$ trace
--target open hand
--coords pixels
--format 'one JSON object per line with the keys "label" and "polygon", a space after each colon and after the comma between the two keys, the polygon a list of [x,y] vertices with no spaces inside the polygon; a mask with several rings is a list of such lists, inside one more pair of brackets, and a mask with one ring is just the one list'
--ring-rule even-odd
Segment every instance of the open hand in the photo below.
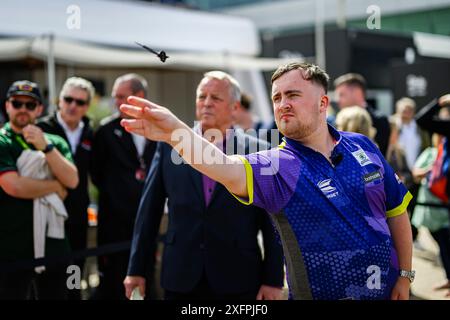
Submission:
{"label": "open hand", "polygon": [[122,104],[119,110],[133,119],[121,119],[121,125],[129,132],[134,133],[145,137],[151,140],[159,141],[170,142],[173,131],[177,129],[187,126],[181,121],[168,109],[162,106],[160,106],[145,99],[132,96],[130,96],[127,100],[129,104]]}
{"label": "open hand", "polygon": [[441,96],[438,101],[439,105],[442,106],[450,105],[450,94],[446,94],[442,96]]}
{"label": "open hand", "polygon": [[256,300],[282,300],[283,296],[283,290],[282,288],[265,285],[261,285],[260,289],[257,295]]}

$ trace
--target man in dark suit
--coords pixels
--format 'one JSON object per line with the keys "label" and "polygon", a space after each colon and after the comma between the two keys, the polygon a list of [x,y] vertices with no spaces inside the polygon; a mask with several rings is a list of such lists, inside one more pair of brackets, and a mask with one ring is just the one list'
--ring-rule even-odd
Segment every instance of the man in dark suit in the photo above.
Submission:
{"label": "man in dark suit", "polygon": [[[95,134],[93,146],[92,169],[92,180],[99,190],[97,241],[99,246],[111,243],[131,240],[133,232],[133,226],[146,175],[151,164],[156,147],[156,143],[126,132],[120,125],[121,115],[117,113],[112,116],[102,120],[100,127]],[[127,270],[129,250],[97,257],[100,275],[100,283],[92,299],[125,299],[122,282]],[[147,96],[147,83],[144,78],[136,74],[126,74],[115,80],[112,93],[117,109],[131,95],[142,97]]]}
{"label": "man in dark suit", "polygon": [[[87,245],[87,235],[88,223],[87,210],[90,203],[88,191],[88,177],[91,155],[91,149],[93,138],[93,131],[90,125],[90,121],[86,114],[95,91],[91,82],[85,79],[77,77],[71,77],[65,81],[60,93],[58,106],[58,110],[54,113],[40,119],[37,125],[46,132],[57,135],[65,139],[71,149],[78,172],[80,182],[76,188],[72,190],[68,190],[68,195],[64,202],[69,217],[65,224],[66,230],[72,251],[77,251],[86,249]],[[72,300],[81,300],[81,291],[78,289],[69,290],[68,298]],[[83,270],[85,259],[78,259],[73,262]]]}
{"label": "man in dark suit", "polygon": [[[135,226],[127,277],[124,282],[128,298],[137,286],[142,294],[145,292],[146,282],[143,276],[148,268],[153,264],[154,257],[149,254],[149,249],[155,243],[166,199],[168,197],[168,226],[162,263],[161,284],[165,291],[165,299],[172,300],[197,299],[281,299],[284,273],[283,268],[282,251],[269,217],[264,211],[255,207],[247,207],[236,201],[224,187],[185,164],[176,164],[180,159],[168,144],[160,144],[151,167],[139,208]],[[208,139],[211,130],[215,130],[215,145],[229,153],[247,153],[256,149],[259,143],[265,150],[269,145],[237,130],[226,130],[232,128],[232,115],[240,98],[240,90],[237,81],[226,73],[215,71],[205,74],[197,89],[196,106],[196,114],[199,122],[195,130]],[[264,257],[262,257],[257,236],[259,230],[263,231]]]}
{"label": "man in dark suit", "polygon": [[387,117],[378,113],[379,112],[366,102],[366,81],[362,75],[354,73],[348,73],[339,77],[334,81],[335,93],[339,109],[351,106],[358,106],[366,109],[371,117],[373,125],[377,130],[375,137],[375,141],[383,155],[386,155],[391,132],[390,125]]}

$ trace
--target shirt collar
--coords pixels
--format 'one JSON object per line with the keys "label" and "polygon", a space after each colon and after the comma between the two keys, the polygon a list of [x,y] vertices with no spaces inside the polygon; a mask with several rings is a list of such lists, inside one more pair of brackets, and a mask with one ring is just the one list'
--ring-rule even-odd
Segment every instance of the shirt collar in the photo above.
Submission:
{"label": "shirt collar", "polygon": [[58,111],[56,115],[58,123],[63,127],[64,131],[68,132],[73,133],[79,130],[81,130],[83,129],[85,125],[83,120],[80,121],[77,128],[73,130],[70,128],[62,118],[60,112]]}
{"label": "shirt collar", "polygon": [[[286,144],[291,146],[302,151],[313,151],[315,152],[312,148],[305,146],[301,143],[293,139],[291,139],[287,137],[283,137],[283,139],[286,143]],[[341,141],[342,140],[342,136],[336,128],[327,123],[328,129],[329,132],[335,141],[335,145],[337,146]]]}
{"label": "shirt collar", "polygon": [[12,132],[11,125],[10,127],[10,122],[6,122],[2,128],[0,128],[0,132],[6,134],[10,135]]}
{"label": "shirt collar", "polygon": [[0,129],[0,134],[3,134],[7,136],[11,139],[15,139],[21,146],[24,149],[30,149],[35,150],[35,149],[34,145],[30,144],[30,145],[26,142],[22,134],[16,133],[11,127],[10,122],[8,122],[1,128]]}
{"label": "shirt collar", "polygon": [[410,123],[406,124],[402,124],[402,127],[407,129],[408,131],[408,129],[412,131],[412,130],[416,130],[416,128],[417,126],[415,121],[413,120],[411,120]]}
{"label": "shirt collar", "polygon": [[10,137],[18,135],[18,136],[22,136],[22,134],[20,133],[16,133],[12,128],[10,124],[10,122],[6,122],[2,128],[1,127],[0,132],[5,134]]}

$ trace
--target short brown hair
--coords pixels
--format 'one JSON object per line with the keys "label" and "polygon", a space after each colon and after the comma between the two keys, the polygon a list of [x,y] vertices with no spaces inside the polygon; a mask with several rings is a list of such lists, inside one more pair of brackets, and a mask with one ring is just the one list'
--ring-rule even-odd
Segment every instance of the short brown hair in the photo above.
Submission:
{"label": "short brown hair", "polygon": [[271,83],[272,83],[286,73],[295,70],[300,70],[304,71],[303,74],[303,78],[308,81],[315,83],[323,87],[326,93],[328,89],[329,77],[327,73],[318,66],[313,64],[307,63],[292,62],[281,66],[274,72],[271,79]]}
{"label": "short brown hair", "polygon": [[121,76],[116,79],[114,84],[120,84],[125,82],[129,82],[132,94],[135,94],[141,91],[143,92],[145,98],[146,96],[147,98],[148,88],[148,84],[145,78],[138,74],[134,73],[129,73]]}
{"label": "short brown hair", "polygon": [[334,86],[335,88],[341,85],[345,84],[351,86],[355,86],[361,88],[365,93],[366,89],[366,81],[364,77],[360,74],[356,73],[348,73],[338,77],[334,82]]}
{"label": "short brown hair", "polygon": [[241,101],[240,99],[241,105],[244,109],[249,110],[251,109],[252,102],[253,100],[251,96],[246,93],[242,92],[241,95]]}

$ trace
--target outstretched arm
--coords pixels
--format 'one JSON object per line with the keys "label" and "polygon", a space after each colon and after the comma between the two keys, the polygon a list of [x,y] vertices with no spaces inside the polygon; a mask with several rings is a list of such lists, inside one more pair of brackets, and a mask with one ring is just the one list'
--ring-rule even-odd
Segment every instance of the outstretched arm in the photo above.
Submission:
{"label": "outstretched arm", "polygon": [[424,129],[430,132],[437,133],[446,136],[450,136],[450,120],[446,119],[441,119],[436,117],[439,112],[440,107],[450,105],[450,94],[442,95],[439,99],[435,99],[432,101],[418,112],[415,117],[417,124]]}
{"label": "outstretched arm", "polygon": [[[122,119],[121,124],[127,131],[141,135],[151,140],[166,142],[172,146],[189,165],[214,180],[222,184],[231,192],[236,195],[244,198],[248,197],[245,167],[241,160],[236,156],[228,156],[214,145],[196,133],[184,123],[180,120],[168,109],[141,98],[132,96],[128,98],[128,104],[121,105],[120,110],[133,119]],[[207,157],[214,154],[213,158]]]}

